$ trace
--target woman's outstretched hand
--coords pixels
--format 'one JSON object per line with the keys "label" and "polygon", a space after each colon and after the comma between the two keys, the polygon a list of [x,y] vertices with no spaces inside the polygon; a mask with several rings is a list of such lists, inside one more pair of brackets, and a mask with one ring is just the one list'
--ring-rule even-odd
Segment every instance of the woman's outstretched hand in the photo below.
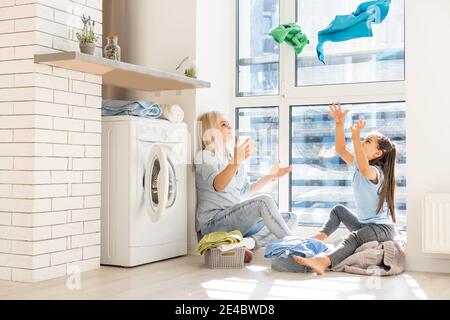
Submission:
{"label": "woman's outstretched hand", "polygon": [[254,152],[254,146],[252,140],[249,138],[245,139],[247,140],[242,141],[238,139],[235,145],[234,150],[233,164],[238,165],[239,165],[246,160],[251,157],[251,156]]}
{"label": "woman's outstretched hand", "polygon": [[330,110],[329,115],[335,120],[336,124],[341,124],[345,122],[345,118],[349,110],[343,111],[342,110],[340,102],[336,103],[332,103],[331,107],[330,105]]}
{"label": "woman's outstretched hand", "polygon": [[292,171],[292,165],[289,165],[289,167],[280,168],[280,160],[278,160],[273,166],[269,174],[269,175],[272,179],[276,179],[280,178],[284,176]]}

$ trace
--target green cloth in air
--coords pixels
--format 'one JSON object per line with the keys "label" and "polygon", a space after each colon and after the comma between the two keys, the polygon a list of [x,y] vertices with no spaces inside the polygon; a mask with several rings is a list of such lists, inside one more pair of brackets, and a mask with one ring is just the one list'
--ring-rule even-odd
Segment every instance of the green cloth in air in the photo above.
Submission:
{"label": "green cloth in air", "polygon": [[202,255],[209,249],[219,247],[220,245],[237,243],[242,241],[243,239],[242,233],[238,230],[228,232],[214,232],[207,234],[202,238],[198,244],[198,252]]}
{"label": "green cloth in air", "polygon": [[278,26],[274,28],[270,31],[269,35],[271,35],[276,42],[282,44],[280,43],[285,42],[294,48],[297,55],[301,53],[306,45],[310,43],[306,35],[302,33],[300,26],[295,23],[291,23],[289,24],[283,24]]}

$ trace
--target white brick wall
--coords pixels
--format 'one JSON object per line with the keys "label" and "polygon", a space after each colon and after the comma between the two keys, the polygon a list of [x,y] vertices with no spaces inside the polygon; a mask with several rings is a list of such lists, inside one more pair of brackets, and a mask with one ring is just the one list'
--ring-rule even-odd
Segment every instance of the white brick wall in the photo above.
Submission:
{"label": "white brick wall", "polygon": [[[83,271],[100,267],[100,245],[101,113],[101,77],[74,71],[33,63],[33,54],[56,52],[62,50],[79,50],[75,35],[82,27],[81,14],[90,15],[96,22],[96,33],[102,35],[102,0],[0,0],[0,280],[35,282],[65,276],[69,267],[77,266]],[[101,42],[100,38],[96,54],[101,55]]]}

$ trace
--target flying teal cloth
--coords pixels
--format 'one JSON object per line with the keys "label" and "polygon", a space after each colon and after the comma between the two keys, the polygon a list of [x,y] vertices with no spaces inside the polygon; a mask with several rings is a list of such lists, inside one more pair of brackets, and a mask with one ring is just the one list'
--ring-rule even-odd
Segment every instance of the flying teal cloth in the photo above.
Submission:
{"label": "flying teal cloth", "polygon": [[355,12],[349,15],[338,15],[326,29],[320,31],[318,34],[319,41],[317,47],[317,54],[320,61],[324,64],[323,44],[328,41],[339,42],[364,37],[373,37],[372,26],[373,23],[379,24],[383,22],[389,12],[389,7],[392,0],[376,0],[374,1],[370,1],[360,4]]}
{"label": "flying teal cloth", "polygon": [[289,24],[283,24],[276,27],[272,29],[269,33],[277,43],[282,44],[280,43],[285,42],[294,48],[297,55],[301,53],[306,45],[310,43],[306,35],[302,33],[301,28],[293,22]]}

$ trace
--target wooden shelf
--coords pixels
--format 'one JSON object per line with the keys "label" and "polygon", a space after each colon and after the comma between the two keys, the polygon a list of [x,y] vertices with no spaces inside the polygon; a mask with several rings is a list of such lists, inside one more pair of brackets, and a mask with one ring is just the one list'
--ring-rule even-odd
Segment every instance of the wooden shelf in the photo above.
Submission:
{"label": "wooden shelf", "polygon": [[155,91],[176,90],[202,88],[208,88],[211,86],[209,82],[203,81],[177,74],[122,62],[112,60],[97,56],[88,55],[78,52],[60,52],[62,53],[42,54],[38,54],[34,56],[34,62],[56,66],[62,68],[103,76],[103,83],[119,87],[145,91]]}

